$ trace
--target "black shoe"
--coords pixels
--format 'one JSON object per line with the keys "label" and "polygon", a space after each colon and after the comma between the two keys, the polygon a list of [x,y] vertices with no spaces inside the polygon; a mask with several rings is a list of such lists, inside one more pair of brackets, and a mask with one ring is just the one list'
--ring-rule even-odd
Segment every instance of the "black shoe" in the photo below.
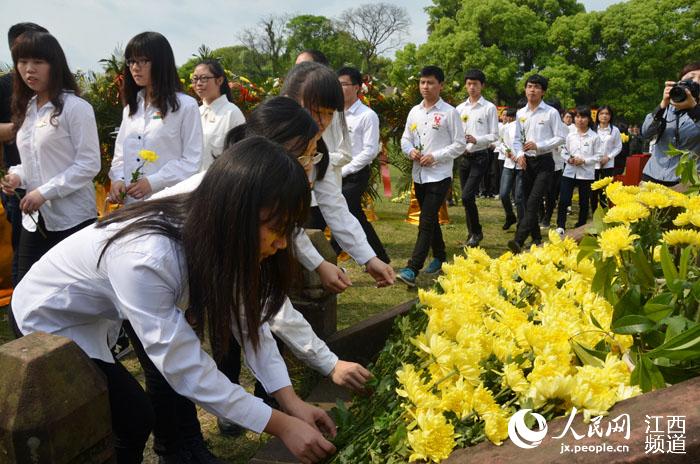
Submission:
{"label": "black shoe", "polygon": [[472,234],[468,241],[467,242],[467,246],[470,247],[477,247],[479,244],[482,239],[483,241],[483,234],[481,231],[480,233]]}
{"label": "black shoe", "polygon": [[158,464],[191,464],[192,462],[187,455],[186,457],[182,452],[172,454],[164,455],[158,455]]}
{"label": "black shoe", "polygon": [[509,250],[514,254],[519,254],[522,250],[522,245],[520,244],[515,240],[510,240],[507,245],[508,245]]}
{"label": "black shoe", "polygon": [[517,221],[516,217],[509,217],[511,218],[506,218],[506,220],[503,226],[502,227],[503,230],[507,230],[512,226],[517,223]]}
{"label": "black shoe", "polygon": [[542,246],[542,240],[533,240],[532,243],[532,245],[534,245],[538,247]]}
{"label": "black shoe", "polygon": [[189,460],[188,462],[194,464],[224,464],[224,462],[220,460],[210,452],[206,444],[203,439],[199,438],[187,441],[183,445],[183,451]]}
{"label": "black shoe", "polygon": [[242,435],[245,431],[245,429],[239,425],[225,419],[217,418],[217,423],[220,434],[231,437],[237,437]]}

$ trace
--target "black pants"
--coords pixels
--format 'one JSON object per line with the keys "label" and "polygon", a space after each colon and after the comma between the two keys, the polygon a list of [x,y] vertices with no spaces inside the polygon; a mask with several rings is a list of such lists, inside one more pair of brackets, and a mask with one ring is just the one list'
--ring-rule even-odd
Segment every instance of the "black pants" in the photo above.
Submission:
{"label": "black pants", "polygon": [[540,243],[542,239],[538,221],[538,214],[540,205],[543,197],[550,190],[554,168],[554,164],[551,152],[534,157],[528,157],[526,168],[522,173],[525,204],[525,208],[524,217],[519,221],[515,236],[515,240],[521,247],[530,235],[534,242]]}
{"label": "black pants", "polygon": [[[591,191],[590,201],[591,207],[591,212],[595,213],[599,203],[603,207],[608,207],[607,198],[602,190]],[[595,169],[595,180],[597,180],[614,175],[614,168],[609,168],[605,169]]]}
{"label": "black pants", "polygon": [[550,188],[544,199],[544,206],[542,214],[542,222],[547,225],[550,224],[560,193],[560,186],[562,179],[563,169],[554,171]]}
{"label": "black pants", "polygon": [[420,184],[414,183],[416,198],[421,209],[418,230],[418,236],[411,256],[407,266],[417,274],[424,264],[430,249],[432,248],[433,257],[442,261],[446,260],[445,244],[442,235],[439,222],[439,210],[444,202],[452,179],[448,177],[440,181]]}
{"label": "black pants", "polygon": [[466,154],[461,157],[459,169],[460,182],[462,193],[462,201],[465,208],[468,237],[482,233],[482,227],[479,221],[478,209],[476,203],[476,197],[478,193],[479,186],[486,172],[489,161],[488,154],[486,150]]}
{"label": "black pants", "polygon": [[107,382],[113,432],[115,437],[115,448],[118,464],[137,464],[142,462],[144,449],[152,428],[154,420],[153,408],[146,394],[136,379],[117,361],[111,364],[100,360],[92,359],[98,368],[104,373]]}
{"label": "black pants", "polygon": [[[29,270],[33,264],[37,262],[40,258],[54,246],[72,234],[93,223],[95,220],[89,220],[63,231],[47,231],[43,218],[39,213],[38,225],[44,233],[46,238],[37,230],[33,232],[23,229],[21,233],[17,253],[16,252],[18,265],[17,272],[17,283],[19,283]],[[8,311],[8,317],[9,323],[16,337],[21,337],[21,333],[16,324],[12,311]]]}
{"label": "black pants", "polygon": [[[372,225],[367,219],[362,206],[362,198],[367,188],[370,177],[370,167],[368,166],[359,171],[343,178],[342,185],[342,193],[346,200],[348,208],[352,215],[356,217],[366,235],[369,244],[379,259],[386,263],[390,263],[390,259],[382,243]],[[340,253],[342,249],[338,243],[333,239],[331,243],[336,253]]]}
{"label": "black pants", "polygon": [[566,229],[566,224],[567,208],[571,205],[574,187],[577,187],[579,192],[579,211],[578,220],[574,227],[579,227],[587,223],[589,200],[591,192],[591,186],[594,180],[576,179],[565,177],[561,177],[561,187],[559,201],[559,206],[557,218],[557,227]]}

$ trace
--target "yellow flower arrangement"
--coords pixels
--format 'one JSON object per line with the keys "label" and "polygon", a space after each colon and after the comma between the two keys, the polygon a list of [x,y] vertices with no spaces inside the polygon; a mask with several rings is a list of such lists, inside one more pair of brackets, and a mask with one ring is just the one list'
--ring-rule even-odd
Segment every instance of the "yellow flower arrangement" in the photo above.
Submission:
{"label": "yellow flower arrangement", "polygon": [[675,230],[670,230],[663,233],[662,239],[668,246],[679,246],[690,245],[696,247],[700,247],[700,232],[696,230],[684,229],[673,229]]}
{"label": "yellow flower arrangement", "polygon": [[591,190],[598,190],[604,188],[610,184],[613,180],[613,177],[605,177],[603,178],[598,180],[592,183],[591,188]]}
{"label": "yellow flower arrangement", "polygon": [[640,235],[632,234],[628,225],[621,225],[619,226],[607,229],[601,232],[598,239],[598,243],[604,259],[608,257],[617,257],[623,251],[632,250],[634,242]]}

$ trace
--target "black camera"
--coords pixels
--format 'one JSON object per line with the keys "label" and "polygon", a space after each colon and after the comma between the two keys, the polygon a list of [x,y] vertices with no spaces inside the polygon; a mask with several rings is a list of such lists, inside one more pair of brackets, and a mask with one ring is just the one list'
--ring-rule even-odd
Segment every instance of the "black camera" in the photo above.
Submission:
{"label": "black camera", "polygon": [[678,82],[674,84],[670,91],[669,95],[671,100],[676,103],[681,103],[685,101],[687,97],[686,89],[688,89],[697,102],[700,98],[700,84],[691,79],[687,79]]}

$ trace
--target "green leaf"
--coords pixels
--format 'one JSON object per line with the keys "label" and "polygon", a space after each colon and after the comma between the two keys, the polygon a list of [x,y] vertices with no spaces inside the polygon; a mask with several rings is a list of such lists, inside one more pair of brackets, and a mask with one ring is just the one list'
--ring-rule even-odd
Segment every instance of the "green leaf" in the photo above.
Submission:
{"label": "green leaf", "polygon": [[672,303],[674,299],[674,295],[670,293],[666,292],[649,299],[644,306],[644,314],[650,319],[655,322],[657,322],[671,315],[674,310]]}
{"label": "green leaf", "polygon": [[[662,270],[668,286],[671,288],[671,283],[678,279],[678,272],[673,262],[673,259],[670,253],[666,244],[664,244],[661,248],[660,254]],[[678,293],[675,290],[674,293]]]}
{"label": "green leaf", "polygon": [[655,327],[655,323],[651,320],[644,316],[638,315],[627,315],[615,321],[611,324],[611,328],[615,333],[622,334],[634,334],[647,332]]}
{"label": "green leaf", "polygon": [[656,366],[663,376],[664,379],[667,383],[674,384],[696,377],[700,374],[700,368],[687,368],[672,366],[668,366],[656,365]]}
{"label": "green leaf", "polygon": [[662,345],[645,354],[651,358],[664,357],[676,360],[686,360],[700,358],[700,325],[696,325],[683,332],[667,341]]}
{"label": "green leaf", "polygon": [[642,313],[641,297],[639,288],[636,286],[632,286],[621,298],[615,305],[612,320],[614,326],[615,321],[625,316],[634,315],[641,315]]}
{"label": "green leaf", "polygon": [[637,360],[636,366],[631,375],[631,383],[634,385],[639,385],[643,392],[647,392],[665,387],[665,383],[664,378],[658,368],[650,359],[645,356],[641,356]]}
{"label": "green leaf", "polygon": [[630,253],[638,281],[642,287],[653,287],[655,282],[654,277],[653,269],[650,263],[641,247],[638,247],[634,253]]}
{"label": "green leaf", "polygon": [[571,343],[572,348],[579,359],[583,365],[589,365],[597,367],[604,367],[604,361],[608,353],[598,351],[588,348],[577,342],[572,340]]}
{"label": "green leaf", "polygon": [[700,302],[700,280],[698,280],[692,285],[691,289],[691,293],[693,297],[695,300]]}
{"label": "green leaf", "polygon": [[614,260],[610,257],[605,260],[596,262],[596,273],[592,282],[592,290],[603,296],[607,287],[609,286],[616,268]]}
{"label": "green leaf", "polygon": [[593,219],[592,223],[586,230],[587,233],[592,234],[599,234],[607,228],[607,226],[603,219],[607,211],[607,208],[601,208],[597,208],[593,215]]}
{"label": "green leaf", "polygon": [[683,316],[678,315],[678,316],[669,317],[662,321],[661,322],[667,325],[666,332],[666,336],[665,341],[668,341],[685,331],[689,328],[696,325],[693,321]]}
{"label": "green leaf", "polygon": [[596,327],[601,330],[605,330],[597,320],[591,311],[590,313],[589,313],[592,324]]}
{"label": "green leaf", "polygon": [[689,259],[692,251],[691,247],[685,247],[681,253],[679,267],[679,279],[683,280],[687,279]]}

